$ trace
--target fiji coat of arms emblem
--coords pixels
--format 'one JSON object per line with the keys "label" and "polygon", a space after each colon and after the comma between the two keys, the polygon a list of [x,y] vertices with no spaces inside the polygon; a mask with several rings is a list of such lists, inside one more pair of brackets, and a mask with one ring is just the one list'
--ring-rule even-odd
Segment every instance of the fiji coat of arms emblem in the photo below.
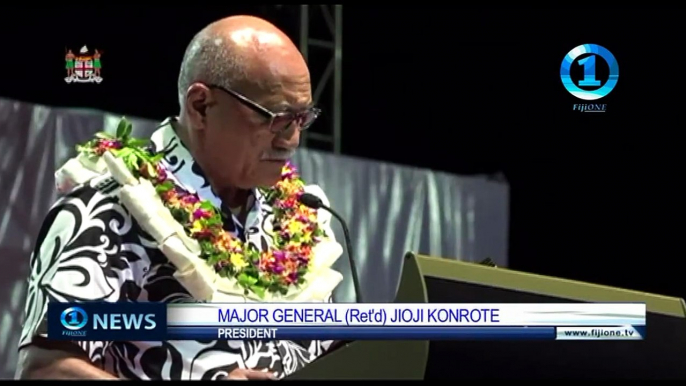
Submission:
{"label": "fiji coat of arms emblem", "polygon": [[67,50],[65,57],[67,76],[64,81],[67,83],[93,83],[100,84],[103,80],[101,73],[102,64],[101,61],[102,52],[96,49],[91,53],[85,45],[79,51],[77,55],[72,52],[72,50]]}

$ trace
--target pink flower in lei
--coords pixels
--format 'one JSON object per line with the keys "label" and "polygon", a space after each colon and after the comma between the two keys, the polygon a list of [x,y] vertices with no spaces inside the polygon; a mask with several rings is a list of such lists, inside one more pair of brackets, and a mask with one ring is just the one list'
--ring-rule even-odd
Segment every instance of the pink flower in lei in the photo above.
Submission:
{"label": "pink flower in lei", "polygon": [[122,145],[120,141],[117,140],[103,139],[98,140],[94,150],[97,155],[101,156],[107,151],[111,149],[121,149]]}

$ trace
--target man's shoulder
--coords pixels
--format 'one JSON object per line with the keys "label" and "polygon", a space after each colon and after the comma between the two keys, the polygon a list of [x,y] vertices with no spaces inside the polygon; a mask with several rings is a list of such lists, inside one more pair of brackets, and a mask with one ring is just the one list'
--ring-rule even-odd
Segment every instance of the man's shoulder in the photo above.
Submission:
{"label": "man's shoulder", "polygon": [[98,243],[105,239],[115,243],[122,241],[134,243],[138,242],[142,236],[146,236],[130,213],[121,203],[117,194],[121,186],[112,176],[103,175],[78,186],[59,198],[49,211],[44,219],[36,241],[37,246],[41,245],[48,238],[51,243],[56,237],[62,239],[62,243],[74,243],[79,244]]}
{"label": "man's shoulder", "polygon": [[59,198],[53,207],[59,207],[74,201],[80,201],[84,203],[92,203],[101,201],[120,206],[117,194],[121,186],[111,175],[107,174],[92,179],[82,184],[75,187],[70,191]]}
{"label": "man's shoulder", "polygon": [[53,225],[58,217],[62,214],[68,214],[78,223],[91,220],[98,220],[107,223],[114,219],[123,220],[132,220],[128,212],[121,204],[117,194],[121,186],[114,178],[109,175],[102,175],[75,187],[67,193],[62,195],[54,204],[49,211],[44,221],[44,227]]}

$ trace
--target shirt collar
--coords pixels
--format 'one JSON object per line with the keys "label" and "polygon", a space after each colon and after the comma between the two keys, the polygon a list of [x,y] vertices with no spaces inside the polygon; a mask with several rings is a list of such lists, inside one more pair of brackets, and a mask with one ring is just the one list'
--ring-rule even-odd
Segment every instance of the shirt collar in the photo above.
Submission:
{"label": "shirt collar", "polygon": [[179,185],[190,192],[197,193],[202,200],[210,200],[217,207],[221,207],[221,201],[217,195],[212,191],[209,181],[189,151],[181,141],[174,130],[173,123],[177,121],[176,118],[171,117],[163,121],[151,137],[156,152],[164,154],[163,165],[176,181]]}

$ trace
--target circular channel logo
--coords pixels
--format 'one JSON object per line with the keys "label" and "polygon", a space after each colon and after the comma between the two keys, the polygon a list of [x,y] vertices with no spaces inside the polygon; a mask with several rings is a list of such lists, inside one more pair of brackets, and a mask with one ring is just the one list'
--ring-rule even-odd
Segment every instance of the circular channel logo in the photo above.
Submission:
{"label": "circular channel logo", "polygon": [[603,47],[595,44],[585,44],[576,47],[569,52],[563,59],[560,69],[560,74],[562,82],[567,91],[577,98],[585,100],[596,100],[606,96],[613,90],[617,83],[619,74],[618,64],[614,56],[610,51]]}
{"label": "circular channel logo", "polygon": [[88,321],[88,317],[86,313],[82,308],[78,307],[69,307],[62,312],[60,317],[60,321],[63,327],[70,330],[79,330],[86,326]]}

